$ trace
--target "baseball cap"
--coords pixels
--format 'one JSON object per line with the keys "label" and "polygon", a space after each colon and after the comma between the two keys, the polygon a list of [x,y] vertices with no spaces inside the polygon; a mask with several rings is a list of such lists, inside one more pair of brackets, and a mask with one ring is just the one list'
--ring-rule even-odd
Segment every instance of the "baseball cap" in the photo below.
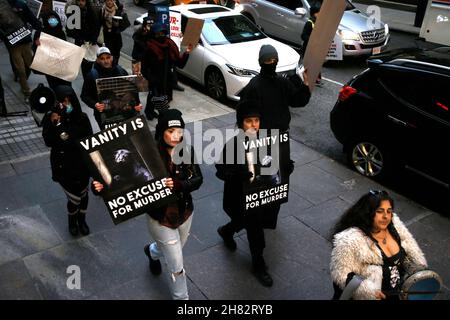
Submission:
{"label": "baseball cap", "polygon": [[100,47],[97,51],[97,57],[98,57],[103,54],[107,54],[111,55],[111,54],[110,50],[106,47]]}

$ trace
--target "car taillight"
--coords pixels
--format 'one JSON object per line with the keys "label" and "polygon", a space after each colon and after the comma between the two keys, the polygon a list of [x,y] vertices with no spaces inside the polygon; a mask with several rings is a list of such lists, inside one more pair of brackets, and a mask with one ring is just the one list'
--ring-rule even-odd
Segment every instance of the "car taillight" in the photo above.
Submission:
{"label": "car taillight", "polygon": [[350,97],[356,93],[357,93],[357,90],[350,86],[346,85],[340,89],[338,100],[343,101],[347,100]]}

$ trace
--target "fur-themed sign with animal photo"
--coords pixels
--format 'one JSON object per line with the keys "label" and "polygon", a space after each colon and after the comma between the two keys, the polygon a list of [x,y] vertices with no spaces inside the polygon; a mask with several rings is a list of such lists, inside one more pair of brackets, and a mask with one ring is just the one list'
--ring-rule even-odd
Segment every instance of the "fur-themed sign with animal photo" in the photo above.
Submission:
{"label": "fur-themed sign with animal photo", "polygon": [[79,146],[82,151],[83,157],[90,169],[94,180],[101,182],[104,187],[101,194],[113,222],[117,224],[146,212],[150,209],[161,207],[177,198],[170,188],[166,187],[165,182],[169,175],[162,160],[156,143],[150,131],[145,116],[137,116],[79,141]]}
{"label": "fur-themed sign with animal photo", "polygon": [[99,101],[105,105],[105,109],[101,114],[101,121],[103,126],[111,126],[137,115],[134,107],[139,104],[138,86],[136,85],[137,75],[131,75],[129,76],[112,77],[106,78],[96,79],[97,90]]}
{"label": "fur-themed sign with animal photo", "polygon": [[271,205],[284,203],[288,201],[290,166],[289,136],[288,132],[280,133],[276,130],[268,131],[264,130],[260,130],[258,135],[242,141],[245,152],[245,165],[247,166],[250,177],[243,182],[243,187],[245,199],[244,208],[245,211],[255,211],[270,204]]}

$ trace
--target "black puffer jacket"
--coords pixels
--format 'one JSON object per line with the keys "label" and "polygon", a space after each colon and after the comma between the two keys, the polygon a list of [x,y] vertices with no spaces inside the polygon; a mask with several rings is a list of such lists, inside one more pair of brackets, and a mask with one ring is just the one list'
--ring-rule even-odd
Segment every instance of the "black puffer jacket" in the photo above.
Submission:
{"label": "black puffer jacket", "polygon": [[[73,107],[73,111],[68,114],[62,111],[61,118],[61,124],[57,126],[51,122],[50,118],[51,112],[48,112],[43,119],[43,137],[46,145],[51,148],[50,158],[52,171],[52,177],[54,181],[61,182],[68,182],[79,181],[87,186],[90,175],[88,169],[83,160],[77,141],[82,138],[92,135],[93,131],[87,115],[81,111],[81,107],[78,99],[73,89],[68,86],[58,86],[55,90],[56,98],[60,103],[68,96]],[[61,132],[66,132],[69,137],[66,141],[61,138]]]}

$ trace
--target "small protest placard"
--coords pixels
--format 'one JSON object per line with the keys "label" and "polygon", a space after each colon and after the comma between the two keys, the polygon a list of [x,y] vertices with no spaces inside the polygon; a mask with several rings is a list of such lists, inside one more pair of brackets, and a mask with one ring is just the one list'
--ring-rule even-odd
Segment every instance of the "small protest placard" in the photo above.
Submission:
{"label": "small protest placard", "polygon": [[66,27],[67,19],[67,15],[66,17],[65,10],[66,2],[52,0],[53,5],[53,9],[59,16],[61,20],[61,23],[63,27]]}
{"label": "small protest placard", "polygon": [[100,181],[104,186],[102,193],[103,199],[114,224],[120,223],[150,210],[164,205],[176,199],[175,194],[165,184],[166,179],[169,175],[163,163],[158,149],[144,116],[138,116],[130,119],[79,141],[79,146],[95,180]]}
{"label": "small protest placard", "polygon": [[248,171],[252,173],[252,177],[248,181],[244,181],[245,211],[256,210],[270,204],[280,204],[288,201],[289,179],[288,165],[290,160],[289,153],[289,136],[287,132],[280,134],[274,130],[266,136],[259,135],[257,138],[242,142],[246,151],[245,162],[248,167]]}
{"label": "small protest placard", "polygon": [[111,126],[130,118],[136,115],[135,106],[139,104],[138,89],[136,83],[138,77],[134,74],[129,76],[125,76],[104,78],[96,79],[97,92],[99,100],[105,105],[105,109],[101,114],[101,121],[104,126]]}
{"label": "small protest placard", "polygon": [[36,0],[27,0],[27,5],[30,10],[37,18],[39,17],[43,2]]}
{"label": "small protest placard", "polygon": [[343,59],[342,46],[342,41],[340,37],[336,34],[330,46],[328,53],[327,52],[326,60],[341,60]]}
{"label": "small protest placard", "polygon": [[194,49],[197,44],[198,44],[202,30],[204,22],[204,20],[200,19],[193,18],[189,18],[188,22],[187,23],[186,28],[183,34],[183,38],[181,43],[181,47],[188,46],[190,43]]}
{"label": "small protest placard", "polygon": [[171,11],[170,14],[170,37],[177,45],[180,50],[181,40],[181,13]]}

